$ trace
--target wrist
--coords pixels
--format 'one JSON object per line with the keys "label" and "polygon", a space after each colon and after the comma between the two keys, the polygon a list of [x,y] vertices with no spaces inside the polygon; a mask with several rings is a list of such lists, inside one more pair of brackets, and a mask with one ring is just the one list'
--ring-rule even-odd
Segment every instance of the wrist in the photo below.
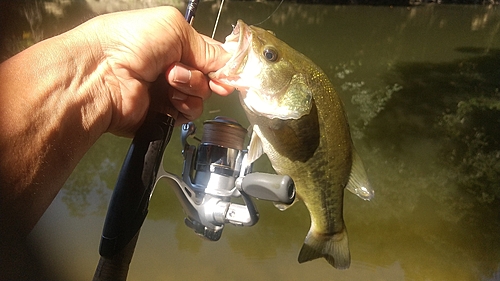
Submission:
{"label": "wrist", "polygon": [[71,75],[67,91],[68,96],[70,96],[74,107],[79,109],[82,127],[88,134],[89,139],[92,142],[98,139],[102,134],[106,132],[110,124],[112,115],[111,108],[111,101],[109,89],[105,83],[110,72],[109,67],[104,58],[99,39],[92,28],[87,28],[85,24],[59,36],[60,37],[62,50],[65,54],[66,58],[61,62],[67,66],[67,72]]}

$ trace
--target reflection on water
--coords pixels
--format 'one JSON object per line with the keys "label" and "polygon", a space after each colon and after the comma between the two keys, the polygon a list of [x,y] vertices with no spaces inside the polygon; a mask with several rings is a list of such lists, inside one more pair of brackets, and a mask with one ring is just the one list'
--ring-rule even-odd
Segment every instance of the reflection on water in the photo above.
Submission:
{"label": "reflection on water", "polygon": [[[500,16],[496,7],[478,6],[427,6],[411,8],[299,5],[285,3],[263,27],[273,30],[280,38],[318,63],[331,79],[345,103],[357,146],[377,195],[372,202],[365,202],[346,192],[344,214],[348,230],[353,264],[347,271],[334,270],[322,259],[298,265],[297,255],[309,226],[309,216],[302,203],[281,213],[268,202],[256,202],[261,214],[259,224],[249,228],[226,227],[220,242],[208,242],[200,239],[184,225],[181,207],[166,182],[160,182],[151,201],[150,212],[141,233],[129,274],[131,280],[310,280],[498,280],[500,264],[500,186],[500,138],[498,129],[500,121],[500,35]],[[106,134],[87,154],[32,234],[46,265],[64,280],[90,280],[98,260],[98,246],[106,205],[130,141]],[[231,30],[231,24],[240,18],[249,23],[259,23],[273,11],[277,3],[226,2],[216,38],[221,41]],[[225,98],[211,97],[202,120],[226,114],[247,125],[236,95]],[[215,2],[206,1],[200,4],[194,27],[204,33],[211,34],[217,6]],[[180,174],[182,159],[177,134],[168,146],[165,158],[166,170]],[[260,161],[259,170],[271,171],[267,161]],[[93,12],[87,5],[85,17]]]}

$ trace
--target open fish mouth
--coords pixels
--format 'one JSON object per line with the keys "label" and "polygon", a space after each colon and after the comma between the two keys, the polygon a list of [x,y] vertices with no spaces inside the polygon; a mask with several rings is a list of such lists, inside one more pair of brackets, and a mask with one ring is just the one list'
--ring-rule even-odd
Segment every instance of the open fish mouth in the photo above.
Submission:
{"label": "open fish mouth", "polygon": [[239,75],[242,71],[246,62],[250,44],[251,43],[252,33],[247,25],[242,20],[238,20],[236,26],[234,26],[232,33],[226,37],[225,42],[222,46],[227,52],[232,54],[232,56],[228,62],[220,69],[215,72],[209,73],[209,77],[214,80],[225,84],[234,85],[234,81],[238,79]]}
{"label": "open fish mouth", "polygon": [[[284,73],[279,72],[279,61],[266,59],[262,52],[268,51],[278,57],[278,49],[280,44],[287,45],[270,39],[269,44],[263,44],[263,38],[276,38],[272,32],[245,24],[242,20],[238,21],[231,34],[227,36],[223,48],[232,55],[228,62],[220,69],[215,72],[208,74],[210,78],[218,83],[232,86],[239,91],[242,104],[255,114],[271,119],[297,119],[310,112],[312,102],[312,95],[303,75],[294,69]],[[285,61],[286,66],[286,59],[280,58],[280,61]],[[288,90],[294,92],[287,95]],[[272,44],[278,42],[278,47]]]}

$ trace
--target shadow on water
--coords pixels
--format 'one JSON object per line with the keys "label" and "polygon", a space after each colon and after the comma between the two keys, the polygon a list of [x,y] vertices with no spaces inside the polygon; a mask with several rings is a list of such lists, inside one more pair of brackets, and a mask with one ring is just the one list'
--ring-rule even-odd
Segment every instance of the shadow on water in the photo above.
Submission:
{"label": "shadow on water", "polygon": [[450,177],[476,195],[481,202],[489,202],[500,199],[500,130],[500,79],[500,67],[500,49],[487,50],[480,48],[457,48],[458,52],[470,54],[471,57],[446,63],[401,63],[396,66],[392,77],[387,78],[389,84],[400,84],[402,89],[394,94],[385,105],[386,109],[375,118],[365,132],[368,136],[383,127],[384,134],[377,137],[376,141],[393,145],[404,145],[406,140],[416,138],[428,138],[443,142],[440,152],[443,162],[450,165],[457,173],[451,173]]}
{"label": "shadow on water", "polygon": [[[432,266],[424,267],[427,260],[459,272],[466,268],[473,268],[486,278],[490,278],[498,268],[500,242],[498,238],[500,231],[500,125],[500,68],[500,49],[456,48],[456,51],[470,55],[464,58],[442,63],[422,62],[398,63],[386,77],[387,85],[401,85],[385,102],[384,107],[365,127],[364,134],[365,149],[371,150],[367,166],[372,167],[373,181],[391,185],[392,189],[377,184],[379,200],[383,195],[381,206],[390,201],[393,207],[385,210],[384,217],[396,217],[403,229],[396,230],[405,235],[405,240],[416,244],[403,251],[394,250],[393,253],[412,252],[412,256],[395,258],[403,262],[406,276],[422,276],[422,272],[431,270]],[[418,255],[431,253],[439,259],[428,256],[423,259]],[[386,227],[393,230],[396,222],[390,222]],[[401,246],[407,244],[402,241],[392,240]],[[386,159],[386,163],[372,163],[381,159]],[[391,235],[394,240],[400,235]],[[462,272],[464,277],[471,273]],[[383,175],[391,171],[391,176]],[[454,265],[446,264],[454,260]],[[437,272],[430,276],[440,276]]]}

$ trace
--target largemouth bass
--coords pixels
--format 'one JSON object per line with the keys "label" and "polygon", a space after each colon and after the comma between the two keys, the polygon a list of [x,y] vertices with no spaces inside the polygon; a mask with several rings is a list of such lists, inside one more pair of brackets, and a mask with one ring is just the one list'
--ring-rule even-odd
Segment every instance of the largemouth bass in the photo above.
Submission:
{"label": "largemouth bass", "polygon": [[347,233],[343,217],[343,199],[345,186],[363,199],[371,199],[374,193],[368,183],[364,168],[354,149],[346,115],[341,101],[327,77],[312,61],[277,38],[270,32],[254,26],[248,26],[240,19],[223,45],[225,49],[232,53],[232,57],[224,67],[209,75],[218,82],[234,86],[240,93],[240,100],[253,129],[248,155],[251,161],[256,160],[262,153],[266,153],[276,173],[290,175],[295,182],[297,195],[305,204],[311,216],[311,226],[298,257],[300,263],[323,257],[335,268],[344,269],[350,267],[350,255]]}

